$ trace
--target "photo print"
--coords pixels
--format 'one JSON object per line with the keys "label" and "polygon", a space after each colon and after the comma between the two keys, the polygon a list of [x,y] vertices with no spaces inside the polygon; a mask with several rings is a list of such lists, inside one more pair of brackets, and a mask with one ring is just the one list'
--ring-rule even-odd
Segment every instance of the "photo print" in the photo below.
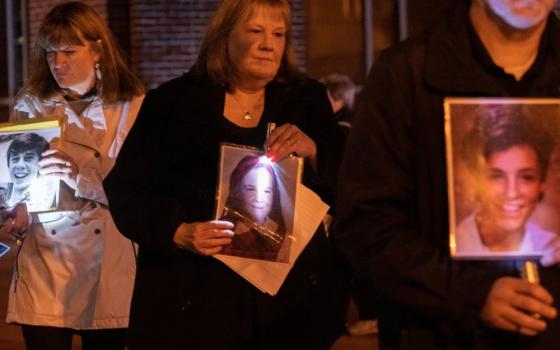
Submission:
{"label": "photo print", "polygon": [[464,259],[515,259],[536,258],[542,256],[552,241],[560,233],[560,220],[557,214],[560,209],[560,99],[513,99],[447,98],[445,102],[445,114],[450,234],[450,250],[453,257]]}
{"label": "photo print", "polygon": [[289,157],[279,162],[272,162],[264,156],[261,150],[232,144],[222,144],[221,151],[217,192],[216,218],[234,223],[234,235],[231,244],[223,249],[219,254],[255,259],[287,263],[290,257],[291,239],[294,227],[294,208],[297,184],[300,180],[302,169],[302,162],[300,157]]}
{"label": "photo print", "polygon": [[43,152],[49,148],[49,143],[61,135],[61,129],[57,120],[51,119],[34,119],[22,122],[13,122],[0,124],[0,197],[2,201],[1,205],[9,209],[20,203],[26,203],[28,212],[41,212],[55,209],[58,202],[59,180],[48,177],[44,177],[39,174],[39,161]]}

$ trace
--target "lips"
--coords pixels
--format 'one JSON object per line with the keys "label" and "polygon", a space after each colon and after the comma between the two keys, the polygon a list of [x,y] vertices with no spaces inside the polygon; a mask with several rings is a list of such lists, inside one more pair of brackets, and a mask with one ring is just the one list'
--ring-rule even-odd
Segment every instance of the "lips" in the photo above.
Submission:
{"label": "lips", "polygon": [[30,170],[23,167],[19,167],[12,170],[12,176],[16,179],[21,179],[29,176],[30,174]]}
{"label": "lips", "polygon": [[524,207],[525,206],[521,204],[517,204],[507,203],[501,206],[501,210],[506,213],[515,214],[520,212]]}

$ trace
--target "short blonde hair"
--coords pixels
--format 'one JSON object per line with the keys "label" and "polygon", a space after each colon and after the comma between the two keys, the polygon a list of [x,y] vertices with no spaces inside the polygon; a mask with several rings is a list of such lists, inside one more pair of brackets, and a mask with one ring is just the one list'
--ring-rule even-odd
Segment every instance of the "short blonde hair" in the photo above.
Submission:
{"label": "short blonde hair", "polygon": [[231,84],[234,75],[227,48],[230,35],[234,27],[238,22],[251,14],[257,6],[267,6],[280,11],[286,27],[286,32],[285,36],[286,40],[285,47],[279,70],[275,78],[279,80],[290,80],[296,78],[300,78],[302,74],[297,67],[294,56],[292,42],[292,22],[290,6],[287,0],[222,0],[208,26],[206,34],[202,42],[198,57],[194,67],[195,71],[200,74],[205,75],[214,81],[229,88]]}
{"label": "short blonde hair", "polygon": [[30,75],[22,91],[30,93],[41,98],[49,98],[61,89],[51,74],[46,57],[47,49],[54,47],[62,43],[66,44],[83,46],[87,43],[91,43],[91,48],[100,55],[99,62],[102,78],[98,86],[98,93],[106,103],[112,103],[124,100],[130,100],[134,97],[140,95],[144,92],[143,84],[128,67],[125,58],[117,44],[112,33],[102,18],[91,7],[79,2],[74,1],[61,4],[51,9],[41,24],[38,33],[36,42],[32,51]]}

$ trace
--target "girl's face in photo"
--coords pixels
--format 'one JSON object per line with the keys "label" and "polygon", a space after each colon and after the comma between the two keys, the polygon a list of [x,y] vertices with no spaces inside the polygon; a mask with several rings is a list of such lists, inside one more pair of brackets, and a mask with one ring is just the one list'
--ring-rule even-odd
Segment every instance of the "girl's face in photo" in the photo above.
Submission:
{"label": "girl's face in photo", "polygon": [[534,210],[544,189],[543,176],[540,169],[536,151],[528,145],[518,145],[503,151],[492,153],[487,160],[484,176],[483,190],[481,194],[481,209],[480,214],[486,226],[486,232],[498,232],[502,233],[513,232],[524,232],[526,223]]}
{"label": "girl's face in photo", "polygon": [[249,214],[256,223],[263,223],[266,219],[271,210],[273,201],[273,180],[271,175],[267,169],[263,167],[255,167],[248,172],[244,177],[241,184],[240,200],[243,211]]}

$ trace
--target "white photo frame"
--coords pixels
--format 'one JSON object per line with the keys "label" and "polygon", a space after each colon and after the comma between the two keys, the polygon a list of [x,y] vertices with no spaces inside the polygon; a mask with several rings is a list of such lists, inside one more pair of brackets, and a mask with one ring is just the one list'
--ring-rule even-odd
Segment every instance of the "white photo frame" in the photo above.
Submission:
{"label": "white photo frame", "polygon": [[277,163],[270,162],[259,149],[227,143],[222,143],[221,148],[216,203],[215,219],[229,220],[235,224],[234,230],[235,234],[230,245],[223,248],[220,254],[252,259],[289,263],[294,228],[296,190],[301,178],[303,163],[302,159],[298,157],[289,157]]}

